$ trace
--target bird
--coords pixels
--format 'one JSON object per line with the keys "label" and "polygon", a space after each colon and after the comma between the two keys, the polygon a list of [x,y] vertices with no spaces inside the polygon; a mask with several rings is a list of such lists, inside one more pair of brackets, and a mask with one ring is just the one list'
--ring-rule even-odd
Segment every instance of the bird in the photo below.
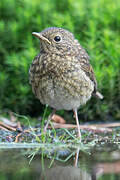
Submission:
{"label": "bird", "polygon": [[38,55],[34,58],[31,65],[29,69],[29,82],[32,86],[32,90],[35,95],[40,101],[42,104],[50,106],[53,110],[49,117],[46,125],[44,129],[45,132],[51,119],[56,110],[61,110],[61,109],[69,111],[69,110],[73,110],[76,121],[78,133],[78,137],[81,142],[81,134],[79,122],[78,117],[78,109],[83,105],[93,96],[95,96],[101,99],[104,97],[97,89],[97,83],[95,75],[92,67],[90,63],[90,59],[86,51],[75,37],[70,31],[60,27],[49,27],[40,32],[33,32],[32,35],[36,37],[40,40],[40,51]]}

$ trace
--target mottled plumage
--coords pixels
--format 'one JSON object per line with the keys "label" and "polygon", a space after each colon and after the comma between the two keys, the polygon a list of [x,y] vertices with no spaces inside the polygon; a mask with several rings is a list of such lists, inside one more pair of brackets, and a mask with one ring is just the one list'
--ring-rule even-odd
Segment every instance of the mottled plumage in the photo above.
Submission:
{"label": "mottled plumage", "polygon": [[[33,93],[35,94],[42,104],[47,104],[51,107],[58,110],[61,109],[70,110],[74,110],[77,117],[77,110],[79,106],[85,104],[91,97],[94,94],[102,99],[102,95],[97,91],[97,84],[95,76],[91,65],[89,61],[89,56],[79,43],[74,37],[73,34],[66,30],[61,28],[51,27],[53,28],[48,28],[43,31],[39,33],[32,33],[40,39],[40,51],[39,55],[35,57],[30,67],[29,74],[30,83],[32,86]],[[79,131],[79,126],[78,129]]]}

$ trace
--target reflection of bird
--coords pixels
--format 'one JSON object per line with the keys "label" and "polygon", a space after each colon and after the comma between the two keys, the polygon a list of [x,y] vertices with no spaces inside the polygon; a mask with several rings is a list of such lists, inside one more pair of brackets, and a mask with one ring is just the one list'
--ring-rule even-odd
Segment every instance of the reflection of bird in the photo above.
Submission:
{"label": "reflection of bird", "polygon": [[77,167],[67,166],[66,167],[56,166],[56,167],[49,169],[46,170],[46,168],[44,174],[40,179],[45,180],[57,180],[55,179],[60,180],[90,180],[92,179],[90,174],[85,171],[87,170],[83,170]]}
{"label": "reflection of bird", "polygon": [[[78,129],[78,135],[81,140],[80,128],[78,120],[77,111],[80,105],[84,104],[90,99],[93,94],[102,99],[102,95],[97,91],[97,84],[92,67],[89,62],[89,58],[85,50],[81,46],[78,41],[74,38],[73,34],[66,30],[61,28],[51,27],[53,28],[48,28],[43,31],[39,33],[34,32],[33,35],[40,39],[40,52],[33,61],[29,71],[30,81],[32,88],[33,92],[41,102],[43,104],[47,104],[54,109],[58,110],[62,109],[67,110],[73,110],[75,114],[76,121]],[[52,113],[51,117],[54,114]]]}

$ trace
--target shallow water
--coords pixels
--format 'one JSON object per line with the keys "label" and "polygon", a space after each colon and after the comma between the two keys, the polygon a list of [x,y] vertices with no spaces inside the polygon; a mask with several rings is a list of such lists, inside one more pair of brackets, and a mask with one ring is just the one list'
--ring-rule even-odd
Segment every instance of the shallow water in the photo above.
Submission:
{"label": "shallow water", "polygon": [[80,151],[80,147],[76,149],[72,148],[59,147],[51,148],[51,150],[46,147],[35,146],[31,148],[29,144],[25,145],[17,144],[12,144],[11,146],[7,145],[1,144],[0,149],[0,180],[57,180],[112,180],[120,180],[120,150],[119,145],[109,144],[110,143],[105,143],[101,145],[88,150]]}

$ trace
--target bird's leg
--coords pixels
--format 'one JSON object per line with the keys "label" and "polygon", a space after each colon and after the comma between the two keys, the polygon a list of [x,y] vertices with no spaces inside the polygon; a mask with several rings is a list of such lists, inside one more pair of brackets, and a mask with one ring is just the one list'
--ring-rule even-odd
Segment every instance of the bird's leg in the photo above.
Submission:
{"label": "bird's leg", "polygon": [[78,137],[80,140],[81,143],[81,135],[79,122],[78,118],[77,109],[72,110],[74,111],[74,113],[76,121],[78,132]]}
{"label": "bird's leg", "polygon": [[47,122],[44,128],[44,133],[46,133],[46,131],[50,122],[52,119],[52,118],[56,111],[56,109],[53,109],[52,113],[49,115]]}
{"label": "bird's leg", "polygon": [[78,166],[79,154],[80,149],[78,147],[77,150],[75,154],[74,166],[77,167]]}

